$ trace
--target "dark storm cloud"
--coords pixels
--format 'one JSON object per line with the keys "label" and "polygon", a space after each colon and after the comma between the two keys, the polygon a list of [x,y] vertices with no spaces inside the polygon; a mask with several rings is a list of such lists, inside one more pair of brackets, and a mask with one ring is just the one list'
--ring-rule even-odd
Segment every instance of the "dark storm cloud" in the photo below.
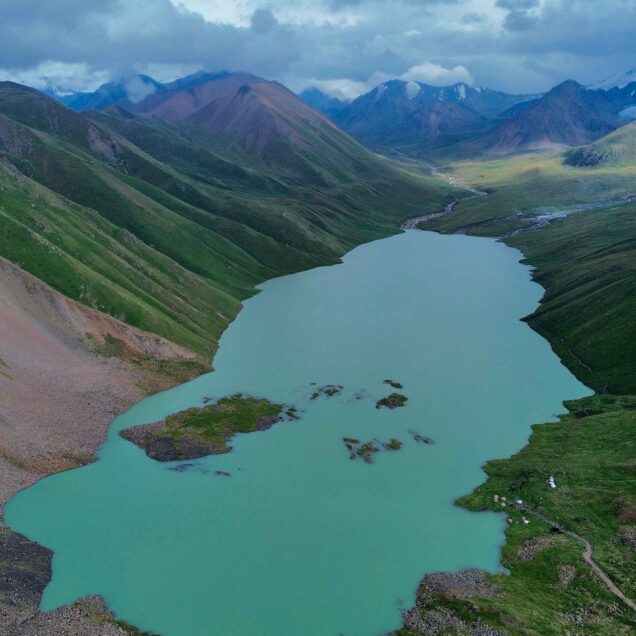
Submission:
{"label": "dark storm cloud", "polygon": [[530,29],[534,27],[538,24],[539,20],[537,17],[529,14],[525,11],[518,10],[514,10],[509,12],[504,21],[505,28],[514,31],[521,31]]}
{"label": "dark storm cloud", "polygon": [[288,58],[297,54],[293,30],[279,25],[269,9],[256,9],[249,27],[238,27],[228,24],[211,22],[194,12],[175,7],[169,0],[111,0],[95,3],[78,0],[62,0],[63,7],[56,10],[44,3],[45,11],[35,10],[36,2],[0,0],[0,40],[3,44],[0,56],[0,68],[25,69],[52,60],[65,63],[83,63],[94,69],[109,69],[116,73],[126,73],[139,64],[191,64],[231,69],[246,68],[272,74],[285,66]]}
{"label": "dark storm cloud", "polygon": [[[166,68],[174,75],[199,68],[236,70],[244,69],[286,82],[297,89],[311,80],[352,82],[360,88],[377,78],[417,75],[426,81],[428,74],[438,82],[470,73],[477,83],[509,90],[540,91],[569,76],[587,82],[636,65],[636,47],[632,26],[636,23],[636,1],[627,0],[468,0],[242,0],[238,4],[216,0],[58,0],[0,0],[0,73],[2,77],[48,80],[63,88],[81,88],[99,79]],[[238,17],[226,16],[239,5]]]}
{"label": "dark storm cloud", "polygon": [[252,31],[256,33],[264,33],[269,32],[277,26],[278,26],[278,22],[271,9],[257,8],[252,15],[250,22]]}

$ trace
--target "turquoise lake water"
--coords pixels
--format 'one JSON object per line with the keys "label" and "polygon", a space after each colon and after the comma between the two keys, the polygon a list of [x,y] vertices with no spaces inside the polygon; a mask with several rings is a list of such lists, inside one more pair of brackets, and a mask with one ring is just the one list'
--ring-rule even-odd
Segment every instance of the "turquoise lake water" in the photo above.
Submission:
{"label": "turquoise lake water", "polygon": [[[41,603],[48,610],[90,594],[102,594],[118,617],[163,636],[376,636],[399,626],[401,611],[412,604],[417,584],[426,572],[478,567],[497,572],[505,522],[504,514],[474,514],[453,506],[453,501],[485,479],[480,467],[489,458],[507,456],[524,445],[533,423],[552,419],[564,410],[561,402],[591,393],[563,367],[546,342],[518,319],[535,309],[544,290],[530,280],[530,270],[519,263],[520,253],[493,240],[411,231],[353,249],[340,264],[268,281],[223,335],[213,373],[144,400],[113,422],[97,463],[45,479],[15,496],[6,507],[6,521],[12,528],[54,550],[53,576]],[[302,419],[234,439],[232,453],[197,460],[183,470],[152,460],[116,433],[124,427],[161,420],[167,414],[239,391],[298,406]],[[342,437],[387,441],[394,436],[404,443],[401,451],[377,453],[373,465],[349,459]],[[409,405],[392,411],[375,409],[375,401],[391,392],[385,377],[403,382]],[[310,401],[314,383],[344,385],[343,394]],[[435,440],[427,446],[412,440],[410,429]],[[219,470],[230,472],[230,478],[213,474]]]}

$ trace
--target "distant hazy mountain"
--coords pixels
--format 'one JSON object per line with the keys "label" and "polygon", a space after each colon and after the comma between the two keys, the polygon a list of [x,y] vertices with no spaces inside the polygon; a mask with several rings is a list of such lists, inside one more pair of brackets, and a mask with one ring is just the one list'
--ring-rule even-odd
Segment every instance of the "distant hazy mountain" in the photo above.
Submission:
{"label": "distant hazy mountain", "polygon": [[110,106],[118,106],[130,109],[146,97],[155,93],[190,86],[210,79],[225,76],[227,72],[213,73],[206,73],[202,71],[168,83],[161,83],[146,75],[134,75],[118,81],[106,83],[93,92],[73,92],[69,94],[60,94],[50,91],[47,94],[66,106],[76,111],[97,110],[106,108]]}
{"label": "distant hazy mountain", "polygon": [[73,110],[80,111],[105,108],[114,104],[125,106],[135,103],[152,93],[163,90],[162,84],[145,75],[137,75],[117,82],[111,82],[103,85],[93,92],[76,92],[66,95],[57,96],[53,94],[56,99]]}
{"label": "distant hazy mountain", "polygon": [[630,91],[615,89],[608,91],[587,89],[573,80],[558,85],[540,98],[503,121],[487,132],[466,143],[464,148],[476,151],[503,153],[524,149],[534,149],[558,146],[575,146],[588,144],[608,134],[623,123],[619,113],[630,104]]}
{"label": "distant hazy mountain", "polygon": [[535,97],[527,95],[513,95],[482,88],[475,88],[462,83],[444,87],[434,87],[423,83],[392,80],[379,85],[371,91],[359,97],[332,115],[336,123],[363,143],[380,148],[397,148],[409,152],[447,144],[488,127],[490,122],[511,107]]}
{"label": "distant hazy mountain", "polygon": [[349,101],[341,100],[335,97],[329,95],[316,87],[310,87],[299,93],[299,97],[307,104],[316,110],[324,114],[333,119],[337,118],[339,114],[349,103]]}

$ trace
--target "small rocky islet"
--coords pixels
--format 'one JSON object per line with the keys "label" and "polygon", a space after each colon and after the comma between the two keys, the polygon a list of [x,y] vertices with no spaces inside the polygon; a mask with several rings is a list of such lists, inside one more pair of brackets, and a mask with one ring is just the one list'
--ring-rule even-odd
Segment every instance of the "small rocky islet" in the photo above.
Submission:
{"label": "small rocky islet", "polygon": [[[215,401],[211,396],[203,399],[204,406],[190,408],[170,416],[159,422],[134,426],[120,431],[121,436],[144,450],[151,459],[162,462],[180,461],[185,462],[214,454],[222,454],[232,451],[228,443],[235,434],[267,430],[281,420],[299,420],[299,410],[294,406],[272,403],[266,399],[249,396],[238,393]],[[387,441],[374,440],[364,441],[351,437],[344,437],[343,441],[351,459],[361,459],[366,463],[372,463],[374,455],[379,452],[400,450],[403,444],[398,438],[391,438]],[[402,394],[392,393],[376,402],[376,408],[394,409],[405,405],[408,398]],[[330,398],[343,393],[343,385],[329,384],[318,387],[312,383],[315,388],[309,400],[314,400],[322,396]],[[416,442],[429,444],[433,441],[411,429],[409,433]],[[192,463],[184,463],[172,469],[182,473],[192,467]],[[388,379],[383,382],[395,388],[404,386],[394,380]],[[215,471],[218,476],[231,476],[223,471]]]}
{"label": "small rocky islet", "polygon": [[357,459],[361,459],[366,463],[372,463],[374,454],[383,451],[393,451],[400,450],[402,446],[402,442],[396,438],[392,438],[385,443],[375,439],[367,442],[363,442],[356,438],[350,437],[344,437],[343,442],[349,453],[349,458],[353,460]]}
{"label": "small rocky islet", "polygon": [[[396,451],[401,449],[403,444],[398,438],[392,438],[385,442],[375,439],[368,441],[363,441],[354,437],[343,437],[343,442],[349,453],[350,460],[362,459],[366,463],[373,463],[374,455],[380,452],[387,451]],[[391,410],[397,408],[404,407],[408,401],[408,397],[397,392],[394,392],[376,402],[376,409],[387,408]],[[415,442],[428,445],[434,443],[431,438],[421,434],[410,428],[409,433]],[[387,378],[382,383],[390,386],[395,389],[403,389],[403,384],[395,379]],[[355,399],[361,399],[366,396],[366,392],[362,390],[355,395]]]}
{"label": "small rocky islet", "polygon": [[226,453],[232,450],[228,443],[235,434],[267,430],[279,421],[299,419],[296,407],[273,403],[265,399],[236,394],[219,399],[216,403],[188,409],[172,415],[157,423],[134,426],[120,431],[120,435],[143,449],[150,458],[162,462],[194,460],[208,455]]}
{"label": "small rocky islet", "polygon": [[427,436],[421,434],[413,429],[409,429],[409,433],[414,440],[414,441],[428,445],[433,444],[434,440]]}
{"label": "small rocky islet", "polygon": [[341,394],[344,389],[342,385],[329,384],[320,387],[316,387],[309,400],[314,400],[322,396],[331,397]]}
{"label": "small rocky islet", "polygon": [[402,394],[394,392],[389,395],[383,398],[379,399],[376,403],[376,408],[379,409],[384,408],[393,409],[402,407],[406,406],[407,400],[408,402],[408,397]]}

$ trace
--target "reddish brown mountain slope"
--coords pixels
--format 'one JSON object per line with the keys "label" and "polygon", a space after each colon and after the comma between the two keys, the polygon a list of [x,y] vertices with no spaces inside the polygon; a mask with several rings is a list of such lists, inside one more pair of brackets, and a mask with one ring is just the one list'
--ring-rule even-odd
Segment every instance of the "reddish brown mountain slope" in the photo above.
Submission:
{"label": "reddish brown mountain slope", "polygon": [[618,110],[610,95],[603,91],[590,91],[574,81],[567,81],[554,88],[528,108],[518,113],[467,145],[471,148],[495,152],[508,152],[520,149],[546,148],[556,146],[570,146],[587,144],[609,133],[619,125]]}
{"label": "reddish brown mountain slope", "polygon": [[153,95],[139,104],[136,110],[170,122],[187,124],[221,137],[245,151],[258,154],[271,142],[282,138],[295,145],[311,147],[306,134],[319,134],[322,129],[328,128],[335,129],[332,123],[308,106],[282,85],[243,73],[238,73],[215,79],[197,85]]}

